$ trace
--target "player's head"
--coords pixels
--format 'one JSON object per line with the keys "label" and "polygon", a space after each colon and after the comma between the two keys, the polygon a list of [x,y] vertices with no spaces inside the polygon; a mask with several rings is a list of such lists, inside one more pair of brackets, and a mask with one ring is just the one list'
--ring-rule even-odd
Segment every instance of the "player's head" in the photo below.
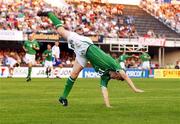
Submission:
{"label": "player's head", "polygon": [[15,52],[10,52],[9,55],[10,57],[14,57],[15,56]]}
{"label": "player's head", "polygon": [[59,41],[55,41],[55,45],[58,46],[59,46]]}
{"label": "player's head", "polygon": [[47,49],[50,50],[51,48],[51,44],[47,44]]}
{"label": "player's head", "polygon": [[109,74],[111,79],[114,79],[123,81],[124,79],[121,73],[120,72],[110,71]]}
{"label": "player's head", "polygon": [[29,36],[29,40],[33,40],[34,38],[35,33],[31,33]]}
{"label": "player's head", "polygon": [[144,47],[142,50],[142,53],[146,52],[146,49]]}

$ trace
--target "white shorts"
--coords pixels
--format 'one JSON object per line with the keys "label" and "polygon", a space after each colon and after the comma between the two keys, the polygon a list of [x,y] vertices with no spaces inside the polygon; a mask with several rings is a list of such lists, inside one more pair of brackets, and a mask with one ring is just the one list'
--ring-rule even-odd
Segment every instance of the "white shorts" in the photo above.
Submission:
{"label": "white shorts", "polygon": [[88,59],[87,61],[86,57],[78,54],[76,54],[76,58],[79,64],[83,67],[85,67],[87,63]]}
{"label": "white shorts", "polygon": [[28,64],[30,63],[35,64],[35,55],[27,54],[27,52],[24,58],[25,63]]}
{"label": "white shorts", "polygon": [[11,66],[9,67],[11,68],[15,67],[14,66],[17,62],[14,58],[10,57],[8,57],[7,61],[7,65]]}
{"label": "white shorts", "polygon": [[54,62],[50,61],[45,60],[44,66],[47,67],[53,67],[53,63]]}
{"label": "white shorts", "polygon": [[150,69],[150,62],[148,61],[144,61],[142,64],[142,69]]}
{"label": "white shorts", "polygon": [[91,44],[93,44],[92,40],[90,38],[83,36],[80,35],[76,33],[72,32],[70,32],[68,38],[67,37],[68,41],[68,47],[73,50],[74,50],[75,54],[76,54],[76,58],[79,63],[82,67],[85,67],[87,63],[86,54],[86,52],[88,48]]}
{"label": "white shorts", "polygon": [[121,68],[125,70],[126,69],[125,64],[124,62],[120,62],[120,64]]}

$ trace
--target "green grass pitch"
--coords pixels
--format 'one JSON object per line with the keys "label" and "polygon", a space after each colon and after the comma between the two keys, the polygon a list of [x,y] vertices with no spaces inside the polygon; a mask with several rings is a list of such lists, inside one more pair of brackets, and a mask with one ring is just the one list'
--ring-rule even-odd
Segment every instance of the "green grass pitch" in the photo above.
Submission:
{"label": "green grass pitch", "polygon": [[132,79],[138,87],[144,89],[146,93],[139,94],[133,93],[127,86],[127,84],[119,81],[110,81],[108,87],[109,89],[110,101],[113,108],[109,109],[104,106],[100,88],[99,85],[99,79],[78,79],[75,84],[73,89],[68,98],[69,102],[69,106],[65,107],[61,106],[58,102],[58,96],[62,93],[66,79],[32,79],[32,82],[30,83],[25,82],[25,79],[19,78],[21,79],[0,79],[0,124],[180,124],[180,79]]}

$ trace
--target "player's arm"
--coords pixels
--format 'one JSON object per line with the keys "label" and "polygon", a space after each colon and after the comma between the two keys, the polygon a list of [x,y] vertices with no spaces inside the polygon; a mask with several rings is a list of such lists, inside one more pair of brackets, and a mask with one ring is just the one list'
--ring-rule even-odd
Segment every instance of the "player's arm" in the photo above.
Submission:
{"label": "player's arm", "polygon": [[102,89],[102,93],[106,107],[111,107],[109,100],[108,90],[107,87],[102,86],[101,89]]}
{"label": "player's arm", "polygon": [[23,48],[26,53],[28,51],[25,46],[26,46],[26,40],[23,45]]}
{"label": "player's arm", "polygon": [[148,53],[147,55],[149,60],[151,59],[151,57]]}
{"label": "player's arm", "polygon": [[38,50],[40,50],[39,44],[36,40],[35,42],[37,43],[33,46],[33,49]]}
{"label": "player's arm", "polygon": [[150,60],[151,57],[147,54],[143,57],[146,59]]}
{"label": "player's arm", "polygon": [[43,57],[47,57],[48,55],[45,50],[42,55]]}
{"label": "player's arm", "polygon": [[109,100],[109,98],[107,86],[109,79],[110,78],[107,78],[101,77],[101,88],[104,101],[105,105],[107,106],[105,107],[111,107]]}
{"label": "player's arm", "polygon": [[27,52],[28,51],[25,47],[24,45],[23,47],[24,51]]}
{"label": "player's arm", "polygon": [[138,93],[145,92],[142,90],[137,88],[132,81],[122,69],[120,72],[119,72],[124,80],[126,80],[126,81],[131,89],[135,92]]}

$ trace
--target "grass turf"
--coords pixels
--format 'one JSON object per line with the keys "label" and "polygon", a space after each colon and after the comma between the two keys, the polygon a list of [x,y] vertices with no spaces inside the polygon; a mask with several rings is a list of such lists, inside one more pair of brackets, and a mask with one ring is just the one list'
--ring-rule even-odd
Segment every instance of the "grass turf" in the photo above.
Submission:
{"label": "grass turf", "polygon": [[145,90],[145,93],[139,94],[134,93],[128,88],[126,83],[115,81],[110,81],[109,84],[110,101],[113,107],[114,108],[109,109],[104,106],[100,88],[99,87],[99,79],[78,79],[69,97],[69,106],[65,107],[61,106],[58,102],[58,96],[62,93],[66,79],[32,79],[32,82],[30,83],[25,82],[25,79],[0,79],[0,124],[161,124],[180,124],[180,79],[133,79],[133,80],[137,86]]}

